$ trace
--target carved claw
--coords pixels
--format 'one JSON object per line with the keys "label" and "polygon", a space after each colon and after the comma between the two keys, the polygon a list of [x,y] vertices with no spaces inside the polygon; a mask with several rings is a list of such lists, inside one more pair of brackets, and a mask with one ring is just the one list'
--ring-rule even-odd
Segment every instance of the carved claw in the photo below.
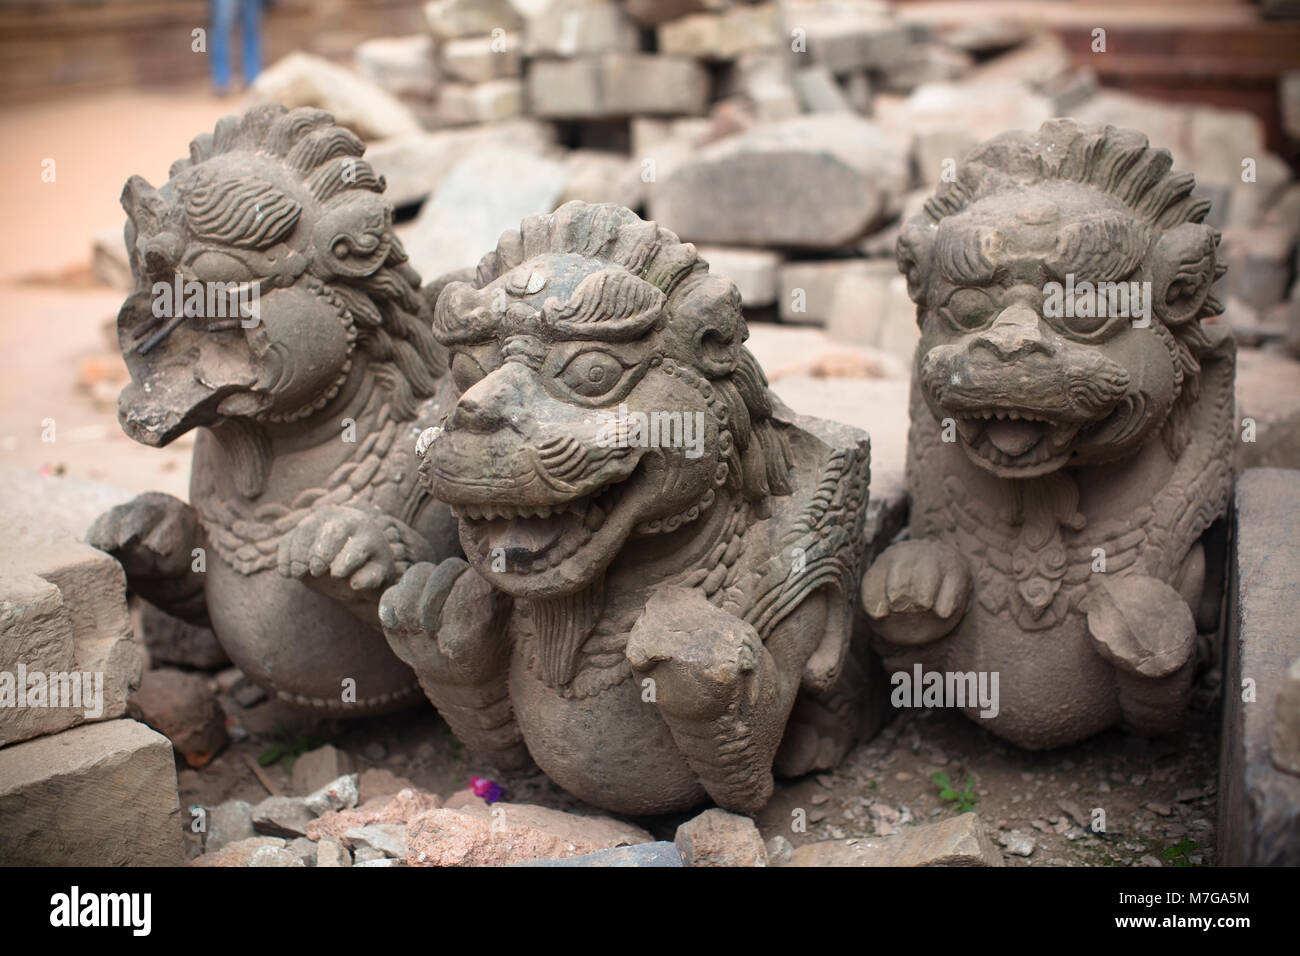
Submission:
{"label": "carved claw", "polygon": [[158,492],[149,492],[138,496],[129,502],[114,507],[97,518],[87,533],[87,543],[114,556],[121,562],[129,578],[175,578],[189,573],[192,559],[191,551],[197,539],[197,515],[192,507],[172,496]]}
{"label": "carved claw", "polygon": [[206,623],[205,575],[194,570],[194,550],[202,542],[197,513],[191,506],[167,494],[150,491],[104,513],[91,526],[86,537],[87,543],[112,555],[122,564],[131,590],[166,612],[194,623]]}
{"label": "carved claw", "polygon": [[1163,678],[1179,670],[1191,659],[1195,647],[1196,629],[1192,613],[1186,602],[1171,586],[1160,580],[1139,574],[1115,577],[1103,576],[1084,598],[1081,605],[1087,616],[1088,628],[1099,654],[1124,672],[1152,679]]}
{"label": "carved claw", "polygon": [[966,561],[954,548],[936,541],[923,539],[896,543],[885,550],[870,567],[862,581],[863,606],[877,632],[891,642],[902,645],[921,645],[933,642],[949,634],[964,615],[971,593],[971,577]]}
{"label": "carved claw", "polygon": [[750,624],[710,604],[698,591],[681,592],[674,589],[671,594],[663,591],[654,594],[631,632],[625,654],[637,675],[655,680],[656,701],[663,711],[680,718],[692,720],[711,719],[724,713],[744,695],[749,677],[756,671],[763,649],[761,638]]}
{"label": "carved claw", "polygon": [[379,619],[385,635],[395,654],[414,670],[422,682],[462,685],[478,684],[502,672],[509,649],[503,617],[509,600],[471,569],[463,559],[453,557],[436,564],[425,562],[412,565],[395,585],[384,592],[379,602]]}
{"label": "carved claw", "polygon": [[376,515],[350,507],[332,506],[311,513],[281,541],[278,553],[279,572],[286,577],[301,579],[326,577],[347,584],[354,591],[375,590],[390,584],[397,574],[391,546]]}

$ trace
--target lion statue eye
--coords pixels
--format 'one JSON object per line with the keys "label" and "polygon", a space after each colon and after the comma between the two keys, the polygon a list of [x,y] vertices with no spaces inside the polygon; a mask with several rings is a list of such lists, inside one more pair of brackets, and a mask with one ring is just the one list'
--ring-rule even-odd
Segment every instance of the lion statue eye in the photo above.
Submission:
{"label": "lion statue eye", "polygon": [[998,306],[986,292],[973,288],[962,288],[956,290],[949,298],[945,306],[937,311],[953,326],[962,330],[974,330],[987,324],[999,311]]}
{"label": "lion statue eye", "polygon": [[578,395],[588,398],[593,398],[606,394],[618,384],[624,374],[624,367],[612,354],[603,351],[593,350],[580,353],[572,358],[560,373],[558,377],[567,388]]}

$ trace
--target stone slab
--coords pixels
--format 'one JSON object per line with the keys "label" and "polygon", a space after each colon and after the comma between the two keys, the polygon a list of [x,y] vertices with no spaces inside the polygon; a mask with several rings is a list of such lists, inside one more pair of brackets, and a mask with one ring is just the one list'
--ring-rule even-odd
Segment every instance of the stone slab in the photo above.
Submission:
{"label": "stone slab", "polygon": [[184,864],[183,827],[172,746],[166,737],[133,720],[116,720],[86,725],[0,749],[0,866],[178,866]]}
{"label": "stone slab", "polygon": [[1228,616],[1224,669],[1224,708],[1219,787],[1218,862],[1222,865],[1300,865],[1300,777],[1278,769],[1270,755],[1279,698],[1288,685],[1288,669],[1300,655],[1300,590],[1295,585],[1300,576],[1300,470],[1261,468],[1246,470],[1237,481],[1233,517],[1235,528],[1228,591]]}

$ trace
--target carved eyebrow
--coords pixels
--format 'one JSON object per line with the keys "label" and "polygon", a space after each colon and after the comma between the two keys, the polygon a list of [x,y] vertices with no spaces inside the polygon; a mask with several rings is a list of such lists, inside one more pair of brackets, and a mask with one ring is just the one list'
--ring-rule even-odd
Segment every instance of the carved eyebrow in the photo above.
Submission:
{"label": "carved eyebrow", "polygon": [[542,312],[545,323],[563,336],[574,339],[594,339],[613,342],[637,340],[662,320],[666,296],[660,289],[622,269],[605,269],[584,278],[565,302],[547,301]]}
{"label": "carved eyebrow", "polygon": [[983,285],[992,281],[996,274],[996,265],[984,254],[981,241],[987,231],[980,227],[966,228],[951,226],[940,229],[935,248],[935,260],[945,278],[955,285]]}
{"label": "carved eyebrow", "polygon": [[1063,279],[1069,274],[1092,281],[1115,281],[1129,277],[1139,265],[1148,243],[1147,230],[1140,224],[1126,217],[1110,213],[1071,222],[1063,226],[1052,254],[1045,259],[1044,265],[1054,278]]}

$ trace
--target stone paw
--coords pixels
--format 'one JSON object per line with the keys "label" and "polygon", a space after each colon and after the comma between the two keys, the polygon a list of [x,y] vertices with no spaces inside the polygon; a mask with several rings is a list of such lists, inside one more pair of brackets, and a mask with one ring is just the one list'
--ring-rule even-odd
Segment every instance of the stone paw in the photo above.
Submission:
{"label": "stone paw", "polygon": [[885,550],[873,563],[863,578],[861,594],[864,608],[876,632],[894,644],[923,645],[945,637],[959,623],[965,612],[972,591],[971,576],[966,561],[954,548],[936,541],[922,539],[896,543]]}
{"label": "stone paw", "polygon": [[334,506],[313,511],[281,541],[278,553],[278,568],[283,576],[297,579],[324,578],[346,583],[353,591],[374,590],[384,587],[396,578],[396,569],[391,547],[379,515],[351,507]]}
{"label": "stone paw", "polygon": [[764,652],[761,639],[751,625],[713,606],[697,590],[665,589],[654,594],[631,633],[625,653],[637,676],[654,680],[655,702],[668,714],[685,719],[710,719],[725,713],[741,700]]}
{"label": "stone paw", "polygon": [[1102,579],[1090,589],[1081,605],[1087,616],[1088,629],[1098,653],[1123,672],[1152,679],[1169,676],[1187,664],[1195,652],[1196,628],[1192,612],[1182,597],[1167,583],[1145,575],[1131,574],[1123,576],[1097,576]]}

